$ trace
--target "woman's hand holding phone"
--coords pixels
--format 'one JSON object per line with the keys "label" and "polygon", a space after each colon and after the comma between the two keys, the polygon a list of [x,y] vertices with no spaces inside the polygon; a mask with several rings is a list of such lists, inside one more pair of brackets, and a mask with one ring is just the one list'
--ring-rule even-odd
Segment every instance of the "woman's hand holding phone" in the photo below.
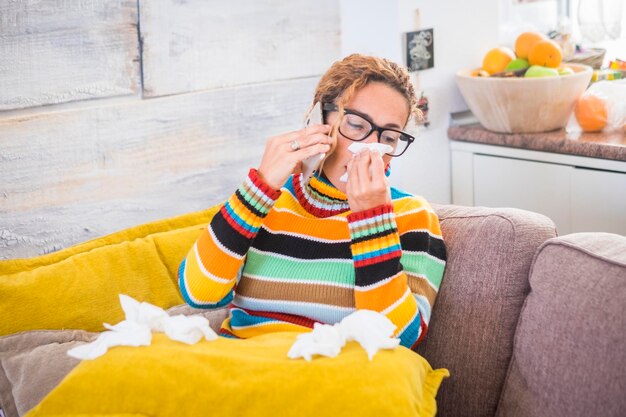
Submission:
{"label": "woman's hand holding phone", "polygon": [[[314,155],[302,161],[302,167],[303,181],[307,182],[314,172],[319,169],[327,153],[322,153],[320,154]],[[315,104],[307,116],[304,125],[305,130],[309,126],[319,125],[324,123],[322,110],[320,101],[315,103]]]}
{"label": "woman's hand holding phone", "polygon": [[330,151],[333,140],[329,135],[331,126],[320,124],[308,126],[302,129],[270,138],[267,142],[265,149],[258,171],[259,174],[266,184],[275,189],[280,189],[290,176],[295,173],[299,173],[302,168],[302,161],[310,157]]}

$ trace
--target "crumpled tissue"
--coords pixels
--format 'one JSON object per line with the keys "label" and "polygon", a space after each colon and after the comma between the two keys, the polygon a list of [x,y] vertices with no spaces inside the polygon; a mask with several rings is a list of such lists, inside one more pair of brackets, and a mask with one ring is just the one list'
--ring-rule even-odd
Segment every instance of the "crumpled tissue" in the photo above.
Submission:
{"label": "crumpled tissue", "polygon": [[152,339],[152,331],[165,333],[170,339],[189,344],[195,344],[203,337],[207,340],[217,340],[217,334],[209,327],[209,322],[205,317],[197,315],[191,316],[178,315],[170,317],[165,310],[146,302],[140,302],[124,294],[119,295],[121,305],[126,317],[125,320],[115,325],[104,323],[104,327],[110,330],[101,333],[95,341],[84,345],[77,346],[66,353],[70,356],[79,359],[94,359],[106,353],[109,348],[115,346],[149,346]]}
{"label": "crumpled tissue", "polygon": [[336,357],[348,341],[357,341],[366,351],[370,361],[379,349],[394,349],[399,345],[400,339],[391,337],[396,327],[387,317],[380,313],[369,310],[357,310],[335,325],[330,325],[315,323],[313,331],[298,335],[288,353],[288,357],[294,359],[302,357],[309,362],[314,354],[330,357]]}
{"label": "crumpled tissue", "polygon": [[[371,143],[353,142],[348,148],[353,154],[357,154],[366,149],[378,152],[381,156],[389,152],[393,151],[392,147],[388,145],[375,142]],[[348,179],[348,172],[345,172],[338,180],[346,183]]]}

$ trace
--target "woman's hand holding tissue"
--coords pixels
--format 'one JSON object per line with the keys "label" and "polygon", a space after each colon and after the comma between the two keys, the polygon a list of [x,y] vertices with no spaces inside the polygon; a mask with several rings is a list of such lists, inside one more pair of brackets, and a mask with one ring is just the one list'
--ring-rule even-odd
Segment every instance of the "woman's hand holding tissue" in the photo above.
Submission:
{"label": "woman's hand holding tissue", "polygon": [[378,151],[366,149],[354,154],[352,159],[347,166],[348,179],[346,187],[346,194],[350,208],[353,212],[357,212],[369,209],[385,204],[391,204],[391,199],[389,185],[384,172],[385,170],[384,162],[381,155]]}

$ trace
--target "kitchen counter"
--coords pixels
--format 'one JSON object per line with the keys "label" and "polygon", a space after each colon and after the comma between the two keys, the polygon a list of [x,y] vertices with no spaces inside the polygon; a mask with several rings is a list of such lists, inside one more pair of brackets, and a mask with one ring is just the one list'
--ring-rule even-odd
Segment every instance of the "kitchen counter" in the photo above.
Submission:
{"label": "kitchen counter", "polygon": [[512,134],[499,133],[488,131],[479,124],[464,126],[451,126],[448,130],[448,137],[453,140],[471,142],[547,152],[621,161],[626,161],[626,132],[622,130],[610,133],[584,133],[577,135],[569,134],[563,129],[555,131],[542,133]]}
{"label": "kitchen counter", "polygon": [[560,234],[595,231],[599,231],[626,235],[626,196],[623,191],[626,187],[626,133],[618,132],[611,134],[584,134],[577,137],[570,136],[563,130],[531,134],[503,134],[491,132],[476,124],[449,127],[451,162],[452,203],[457,205],[499,207],[513,207],[544,214],[554,221]]}

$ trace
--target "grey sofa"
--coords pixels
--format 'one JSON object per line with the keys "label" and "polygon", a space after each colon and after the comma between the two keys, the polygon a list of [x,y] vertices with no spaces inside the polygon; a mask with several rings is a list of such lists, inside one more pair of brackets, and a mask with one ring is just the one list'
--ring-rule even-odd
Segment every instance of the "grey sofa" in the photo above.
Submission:
{"label": "grey sofa", "polygon": [[[416,349],[436,368],[448,368],[452,376],[443,381],[437,397],[439,416],[497,417],[626,416],[626,237],[603,233],[575,234],[559,237],[551,220],[541,215],[521,210],[480,208],[442,205],[435,207],[440,219],[448,251],[448,262],[425,341]],[[209,311],[210,321],[216,329],[227,314],[227,308]]]}
{"label": "grey sofa", "polygon": [[[554,223],[545,216],[522,210],[436,205],[448,251],[448,262],[425,341],[416,350],[436,368],[448,368],[452,376],[443,381],[437,397],[439,417],[584,417],[626,417],[626,237],[604,233],[574,234],[558,237]],[[228,309],[220,309],[212,323],[220,323]]]}
{"label": "grey sofa", "polygon": [[[443,381],[437,397],[439,417],[592,417],[626,417],[626,237],[604,233],[574,234],[558,237],[554,223],[545,216],[523,210],[445,205],[433,205],[439,216],[448,252],[448,262],[425,341],[416,350],[436,368],[448,368],[452,376]],[[223,308],[212,323],[219,323],[228,313]]]}
{"label": "grey sofa", "polygon": [[626,237],[604,233],[575,234],[557,237],[553,222],[541,215],[521,210],[436,206],[448,250],[448,264],[431,320],[429,334],[417,350],[436,368],[443,367],[450,369],[451,377],[444,381],[438,395],[439,416],[514,416],[626,416]]}

